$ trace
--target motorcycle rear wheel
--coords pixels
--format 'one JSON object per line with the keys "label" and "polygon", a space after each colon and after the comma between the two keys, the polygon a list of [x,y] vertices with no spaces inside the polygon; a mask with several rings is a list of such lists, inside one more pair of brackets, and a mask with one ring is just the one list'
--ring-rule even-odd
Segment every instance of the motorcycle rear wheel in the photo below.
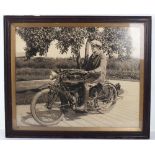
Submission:
{"label": "motorcycle rear wheel", "polygon": [[98,104],[99,107],[98,112],[103,113],[109,112],[113,107],[115,105],[117,98],[117,91],[114,85],[108,82],[109,83],[106,83],[104,84],[102,89],[98,94],[97,100]]}
{"label": "motorcycle rear wheel", "polygon": [[49,89],[44,89],[37,93],[34,97],[31,104],[31,112],[34,119],[37,122],[41,125],[44,126],[56,125],[57,124],[61,121],[64,116],[64,115],[61,109],[61,103],[58,95],[52,98],[50,96],[50,102],[52,102],[51,109],[47,108],[47,104],[49,101]]}

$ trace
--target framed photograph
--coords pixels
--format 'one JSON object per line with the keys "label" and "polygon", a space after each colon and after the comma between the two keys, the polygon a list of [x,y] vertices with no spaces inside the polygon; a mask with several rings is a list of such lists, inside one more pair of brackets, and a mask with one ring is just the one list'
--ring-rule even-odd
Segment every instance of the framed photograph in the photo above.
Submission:
{"label": "framed photograph", "polygon": [[150,102],[151,70],[151,16],[4,16],[5,67],[5,104],[6,126],[6,137],[63,138],[149,138],[150,130]]}

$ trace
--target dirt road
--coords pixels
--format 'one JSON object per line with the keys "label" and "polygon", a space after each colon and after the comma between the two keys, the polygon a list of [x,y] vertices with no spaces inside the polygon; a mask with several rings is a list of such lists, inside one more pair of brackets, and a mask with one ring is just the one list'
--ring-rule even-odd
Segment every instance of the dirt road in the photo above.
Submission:
{"label": "dirt road", "polygon": [[[111,82],[115,84],[119,82],[124,90],[124,94],[119,98],[116,104],[113,109],[109,112],[104,114],[84,114],[86,115],[80,114],[76,114],[72,112],[65,116],[65,117],[60,123],[55,126],[60,127],[116,127],[135,128],[139,127],[139,82],[127,81],[121,81],[111,80]],[[30,114],[30,105],[17,105],[17,126],[25,126],[29,127],[36,126],[40,126],[40,125],[36,123]],[[22,87],[19,88],[22,89]]]}

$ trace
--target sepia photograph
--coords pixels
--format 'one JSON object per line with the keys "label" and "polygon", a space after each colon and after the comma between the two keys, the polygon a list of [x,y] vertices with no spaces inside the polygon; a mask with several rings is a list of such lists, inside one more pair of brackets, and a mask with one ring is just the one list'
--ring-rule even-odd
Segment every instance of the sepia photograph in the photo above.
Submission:
{"label": "sepia photograph", "polygon": [[145,57],[145,52],[149,52],[146,43],[149,37],[146,33],[146,27],[145,22],[127,22],[122,20],[119,22],[108,21],[104,20],[99,22],[85,22],[77,21],[71,22],[71,20],[66,22],[39,22],[34,20],[34,22],[11,22],[10,27],[11,39],[10,44],[11,66],[11,115],[12,113],[11,122],[12,130],[17,131],[31,131],[64,132],[68,131],[75,132],[111,132],[120,132],[143,133],[145,124],[144,105],[150,103],[144,103],[144,93],[147,89],[144,84],[146,79],[144,74],[145,66],[148,61]]}

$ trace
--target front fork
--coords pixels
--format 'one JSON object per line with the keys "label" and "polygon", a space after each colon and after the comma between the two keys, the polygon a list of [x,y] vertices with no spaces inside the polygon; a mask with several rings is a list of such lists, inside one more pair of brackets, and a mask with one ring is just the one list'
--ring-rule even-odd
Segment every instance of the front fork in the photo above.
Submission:
{"label": "front fork", "polygon": [[57,88],[52,91],[53,90],[49,88],[48,96],[48,100],[46,106],[49,110],[50,109],[52,108],[52,104],[53,104],[56,98],[57,97],[59,96],[59,98],[62,94],[66,99],[66,103],[64,104],[61,103],[61,104],[60,108],[64,109],[65,108],[70,104],[70,106],[74,111],[76,107],[76,103],[77,103],[75,98],[77,97],[74,98],[73,95],[69,94],[71,93],[66,90],[62,88],[61,89]]}
{"label": "front fork", "polygon": [[51,110],[52,106],[54,99],[55,94],[52,94],[51,88],[50,90],[49,88],[48,96],[48,100],[46,106],[49,110],[50,108]]}
{"label": "front fork", "polygon": [[46,106],[49,110],[50,109],[52,108],[52,104],[54,103],[58,96],[58,90],[55,85],[54,85],[50,83],[49,82],[48,89],[49,89],[48,96],[48,100]]}

